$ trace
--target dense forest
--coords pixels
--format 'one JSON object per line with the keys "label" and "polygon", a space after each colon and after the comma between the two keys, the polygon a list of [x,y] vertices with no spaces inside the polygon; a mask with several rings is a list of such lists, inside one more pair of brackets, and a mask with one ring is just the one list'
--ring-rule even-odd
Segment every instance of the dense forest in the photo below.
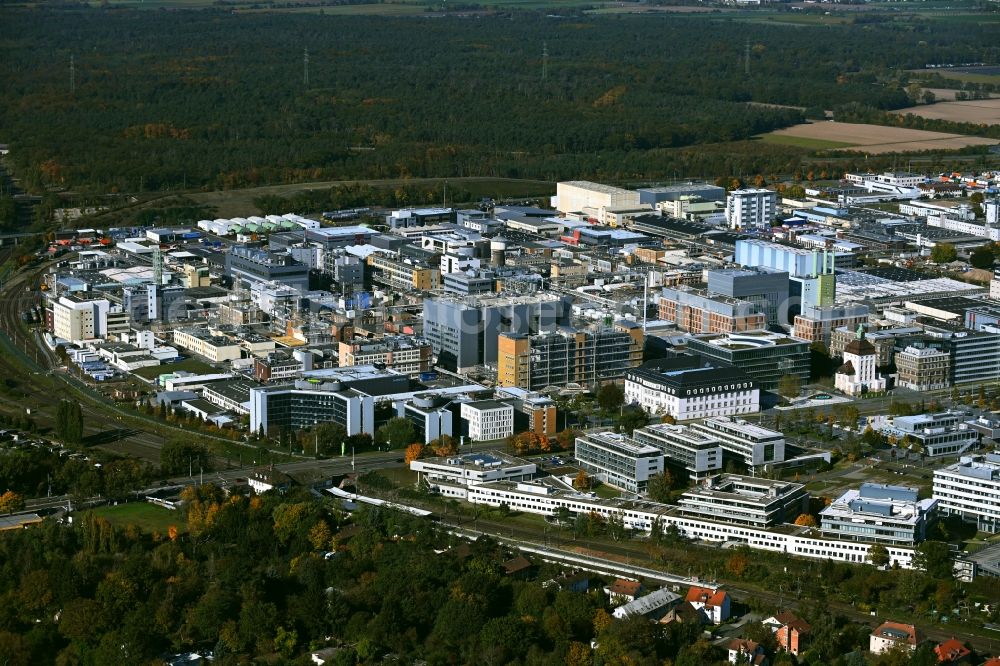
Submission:
{"label": "dense forest", "polygon": [[[525,578],[506,575],[502,564],[515,554],[486,537],[468,546],[426,520],[383,509],[362,509],[350,516],[304,491],[260,496],[227,495],[213,485],[187,488],[175,524],[157,533],[80,512],[71,526],[48,521],[37,528],[0,534],[0,654],[9,666],[41,664],[120,665],[155,663],[158,657],[188,650],[214,651],[216,664],[309,663],[310,650],[339,647],[332,664],[414,663],[443,664],[635,665],[710,666],[727,663],[724,650],[703,638],[699,627],[689,624],[659,625],[640,618],[613,620],[598,577],[591,576],[591,593],[566,591],[542,583],[562,573],[555,565],[540,564]],[[867,645],[868,626],[831,611],[832,595],[883,609],[949,609],[993,593],[987,583],[967,592],[951,581],[946,548],[942,579],[917,571],[881,571],[866,565],[803,562],[744,550],[691,549],[687,544],[663,541],[648,544],[673,569],[711,575],[712,571],[763,589],[797,586],[798,610],[813,626],[808,649],[797,658],[779,653],[773,664],[827,666],[866,663],[857,651]],[[881,666],[932,666],[937,658],[926,645],[912,656],[892,653],[871,663]],[[773,635],[759,624],[747,623],[740,632],[774,649]],[[748,610],[771,614],[777,609],[751,601]]]}
{"label": "dense forest", "polygon": [[[746,173],[792,173],[805,150],[747,142],[747,138],[848,103],[882,111],[909,105],[904,69],[939,62],[1000,62],[1000,35],[995,24],[937,22],[804,28],[689,16],[553,17],[538,15],[400,18],[282,14],[234,14],[218,11],[4,10],[0,57],[0,127],[17,175],[29,191],[63,185],[85,193],[196,188],[212,189],[315,179],[480,175],[556,179],[585,176],[615,180]],[[806,110],[753,105],[746,102],[793,105]],[[550,55],[542,78],[542,45]],[[308,48],[308,83],[302,63]],[[750,63],[743,61],[749,39]]]}

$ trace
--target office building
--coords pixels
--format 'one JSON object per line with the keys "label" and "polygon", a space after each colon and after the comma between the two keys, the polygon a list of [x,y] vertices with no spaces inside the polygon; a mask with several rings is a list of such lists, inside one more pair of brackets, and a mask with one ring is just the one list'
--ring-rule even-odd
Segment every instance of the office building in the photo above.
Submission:
{"label": "office building", "polygon": [[739,459],[749,468],[755,468],[785,461],[785,442],[783,433],[765,428],[739,419],[721,417],[707,419],[689,426],[694,430],[719,441],[724,451]]}
{"label": "office building", "polygon": [[367,339],[359,338],[339,343],[338,357],[340,368],[358,365],[371,365],[382,366],[404,374],[415,374],[432,370],[432,351],[429,343],[421,339],[410,336],[388,336],[378,339]]}
{"label": "office building", "polygon": [[921,192],[917,187],[927,181],[924,175],[902,172],[885,172],[880,174],[870,173],[844,173],[844,178],[847,182],[875,193],[881,193],[897,195],[908,195],[913,197],[920,196]]}
{"label": "office building", "polygon": [[216,335],[207,329],[189,329],[174,329],[173,334],[173,342],[178,346],[202,357],[213,363],[235,360],[242,357],[242,348],[238,341],[224,336]]}
{"label": "office building", "polygon": [[951,333],[945,338],[945,348],[949,351],[951,358],[951,380],[953,384],[962,384],[992,382],[1000,378],[1000,332],[995,327],[990,330],[978,331],[962,331]]}
{"label": "office building", "polygon": [[257,383],[242,379],[229,381],[217,382],[206,385],[202,391],[202,397],[207,401],[225,410],[242,415],[250,415],[250,397],[252,389],[258,387]]}
{"label": "office building", "polygon": [[495,400],[481,400],[473,402],[465,402],[461,404],[461,417],[467,424],[469,438],[473,441],[491,441],[503,439],[513,434],[514,409],[512,405]]}
{"label": "office building", "polygon": [[773,191],[765,189],[742,189],[730,191],[727,196],[725,214],[728,225],[731,229],[763,232],[769,230],[777,214],[777,194]]}
{"label": "office building", "polygon": [[627,371],[625,377],[625,399],[627,403],[639,405],[651,415],[668,415],[679,421],[720,416],[756,413],[760,408],[760,391],[756,382],[737,367],[704,367],[696,357],[677,357],[651,362],[641,367]]}
{"label": "office building", "polygon": [[799,515],[807,510],[809,497],[803,484],[731,474],[723,474],[710,477],[701,484],[683,493],[679,500],[680,511],[685,516],[725,523],[737,524],[766,529],[793,522]]}
{"label": "office building", "polygon": [[904,447],[918,451],[929,457],[935,457],[947,455],[957,455],[963,453],[979,441],[979,432],[966,424],[964,413],[947,411],[909,416],[898,416],[878,428],[886,435],[894,438]]}
{"label": "office building", "polygon": [[[893,363],[897,346],[903,348],[912,343],[923,341],[926,337],[922,328],[918,327],[897,327],[881,329],[876,329],[866,325],[866,340],[875,346],[877,367],[884,367]],[[852,330],[844,326],[832,330],[828,352],[831,357],[842,357],[844,349],[857,338],[857,325]]]}
{"label": "office building", "polygon": [[979,531],[994,533],[1000,532],[1000,454],[989,453],[984,455],[962,456],[957,463],[934,471],[932,496],[938,503],[938,511],[942,516],[958,516],[970,523],[974,523]]}
{"label": "office building", "polygon": [[749,331],[722,335],[696,335],[685,338],[690,353],[698,355],[716,365],[739,368],[756,382],[763,390],[776,390],[785,375],[797,376],[803,385],[809,382],[811,362],[808,342],[781,334],[764,331]]}
{"label": "office building", "polygon": [[654,446],[639,444],[634,440],[622,434],[607,432],[585,434],[577,437],[575,447],[575,458],[580,467],[592,476],[607,484],[632,493],[644,493],[650,477],[664,471],[664,457],[662,452]]}
{"label": "office building", "polygon": [[721,443],[717,438],[684,425],[655,424],[633,431],[633,438],[637,443],[656,447],[665,455],[667,465],[672,463],[685,469],[692,481],[700,481],[706,477],[719,472],[722,468],[723,454]]}
{"label": "office building", "polygon": [[255,380],[260,383],[283,382],[297,377],[300,372],[335,367],[337,362],[331,356],[327,356],[320,352],[314,352],[308,349],[301,348],[290,350],[270,351],[254,357],[253,374]]}
{"label": "office building", "polygon": [[496,397],[514,406],[514,424],[516,432],[530,431],[540,435],[551,437],[557,433],[557,405],[553,399],[543,394],[530,391],[515,387],[498,387],[496,391]]}
{"label": "office building", "polygon": [[[436,457],[414,460],[409,463],[410,469],[418,473],[418,479],[427,481],[431,488],[437,489],[444,495],[454,495],[447,486],[467,486],[498,481],[510,481],[514,482],[530,480],[537,472],[536,464],[527,460],[511,456],[495,451],[475,453],[459,453],[452,456]],[[465,492],[460,492],[460,496],[465,496]]]}
{"label": "office building", "polygon": [[501,333],[514,333],[529,335],[555,330],[557,326],[570,324],[571,298],[548,293],[519,296],[493,296],[461,297],[446,295],[424,299],[423,315],[424,335],[438,356],[438,365],[461,373],[482,364],[494,364],[498,361],[499,339]]}
{"label": "office building", "polygon": [[947,352],[929,347],[919,347],[909,346],[894,355],[897,369],[896,385],[916,391],[925,391],[944,388],[950,386],[951,370],[951,357]]}
{"label": "office building", "polygon": [[788,301],[790,292],[788,272],[756,268],[758,269],[731,269],[711,270],[707,271],[707,286],[709,292],[753,303],[764,313],[768,325],[789,323]]}
{"label": "office building", "polygon": [[[619,499],[604,499],[588,494],[570,491],[539,482],[517,483],[493,482],[468,487],[468,499],[470,503],[496,507],[506,505],[514,510],[548,516],[565,507],[572,515],[596,515],[606,520],[618,519],[629,529],[649,533],[655,521],[662,529],[673,526],[687,539],[717,543],[741,542],[752,549],[817,560],[829,560],[852,563],[868,563],[871,544],[822,538],[796,529],[761,529],[742,524],[733,524],[683,515],[680,508],[651,502]],[[886,546],[890,559],[890,566],[913,568],[914,549]]]}
{"label": "office building", "polygon": [[925,539],[928,525],[933,521],[937,499],[919,500],[917,488],[867,483],[862,483],[859,489],[849,489],[820,512],[821,523],[820,528],[824,536],[840,539],[900,546],[914,546]]}
{"label": "office building", "polygon": [[729,333],[763,329],[767,323],[767,316],[762,310],[760,304],[712,293],[708,291],[687,286],[663,287],[658,304],[658,316],[660,320],[674,324],[678,329],[696,334],[713,333]]}
{"label": "office building", "polygon": [[624,377],[627,370],[637,367],[642,363],[644,344],[642,328],[633,322],[620,322],[612,327],[598,327],[590,330],[563,327],[551,332],[528,335],[513,333],[501,333],[498,340],[497,373],[497,385],[503,387],[513,386],[529,390],[540,390],[550,386],[563,387],[571,383],[590,386]]}

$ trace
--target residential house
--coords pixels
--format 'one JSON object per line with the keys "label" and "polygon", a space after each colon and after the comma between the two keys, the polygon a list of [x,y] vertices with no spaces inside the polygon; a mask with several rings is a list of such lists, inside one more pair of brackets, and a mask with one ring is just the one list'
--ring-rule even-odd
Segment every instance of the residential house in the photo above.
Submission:
{"label": "residential house", "polygon": [[248,483],[252,490],[257,494],[262,494],[271,490],[286,491],[291,485],[291,479],[287,474],[271,469],[260,469],[253,472],[248,479]]}
{"label": "residential house", "polygon": [[943,664],[965,664],[969,663],[971,655],[971,650],[955,638],[951,638],[935,647],[934,651],[937,656],[938,663]]}
{"label": "residential house", "polygon": [[619,578],[612,583],[604,588],[604,592],[608,595],[609,599],[612,604],[622,604],[634,601],[638,596],[642,589],[642,585],[639,581],[627,580]]}
{"label": "residential house", "polygon": [[668,611],[660,621],[663,624],[679,623],[684,624],[695,624],[700,625],[704,623],[707,619],[703,611],[696,607],[688,601],[684,601]]}
{"label": "residential house", "polygon": [[763,624],[773,630],[778,644],[783,650],[797,656],[803,650],[806,637],[811,632],[811,626],[806,622],[789,611],[782,611],[774,616],[764,620]]}
{"label": "residential house", "polygon": [[731,598],[725,590],[696,586],[692,586],[684,599],[697,609],[702,610],[712,624],[720,624],[729,619],[731,611]]}
{"label": "residential house", "polygon": [[729,663],[734,664],[741,664],[748,663],[754,666],[764,666],[768,663],[767,658],[761,646],[755,642],[748,639],[737,638],[730,641],[727,645]]}
{"label": "residential house", "polygon": [[917,630],[914,625],[885,621],[870,634],[869,651],[873,654],[881,654],[889,651],[899,646],[905,650],[914,651],[920,641]]}
{"label": "residential house", "polygon": [[519,555],[503,563],[504,570],[506,575],[515,578],[525,578],[532,572],[534,565],[524,555]]}

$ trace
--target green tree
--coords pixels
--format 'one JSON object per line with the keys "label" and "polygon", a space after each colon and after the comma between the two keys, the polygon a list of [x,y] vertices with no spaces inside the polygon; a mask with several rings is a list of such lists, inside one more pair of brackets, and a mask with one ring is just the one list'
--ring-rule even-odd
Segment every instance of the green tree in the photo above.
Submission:
{"label": "green tree", "polygon": [[413,423],[408,419],[404,417],[394,417],[376,431],[375,440],[377,444],[387,444],[389,448],[396,449],[404,447],[413,442],[416,435],[415,429]]}
{"label": "green tree", "polygon": [[797,375],[787,374],[782,376],[779,382],[778,391],[779,394],[787,398],[793,398],[798,396],[801,392],[802,388],[801,380]]}
{"label": "green tree", "polygon": [[160,456],[161,473],[165,475],[179,475],[204,471],[211,469],[209,452],[206,446],[199,443],[175,439],[165,443],[161,449]]}
{"label": "green tree", "polygon": [[78,444],[82,442],[84,430],[82,409],[78,402],[70,400],[61,400],[57,408],[55,428],[57,436],[68,444]]}
{"label": "green tree", "polygon": [[948,544],[938,541],[923,541],[915,550],[913,561],[914,568],[922,570],[935,579],[945,580],[953,578],[953,564]]}
{"label": "green tree", "polygon": [[314,434],[317,445],[317,454],[324,455],[339,455],[341,451],[341,447],[349,437],[346,429],[343,425],[333,422],[328,422],[316,425]]}
{"label": "green tree", "polygon": [[883,567],[889,564],[890,560],[890,554],[886,547],[880,544],[873,544],[869,550],[868,557],[872,565],[878,567]]}
{"label": "green tree", "polygon": [[674,484],[674,479],[672,474],[669,470],[665,469],[662,473],[651,476],[648,481],[647,490],[648,497],[655,502],[666,503],[670,501],[672,491]]}
{"label": "green tree", "polygon": [[16,228],[17,218],[16,204],[12,196],[6,195],[0,195],[0,230],[7,231],[12,231]]}
{"label": "green tree", "polygon": [[642,428],[649,424],[649,416],[642,408],[637,407],[624,410],[616,420],[616,429],[620,432],[631,435],[635,429]]}
{"label": "green tree", "polygon": [[601,409],[608,413],[616,411],[620,409],[624,402],[624,390],[622,386],[614,383],[604,384],[598,391],[597,396],[597,402]]}
{"label": "green tree", "polygon": [[994,255],[991,246],[985,245],[974,250],[970,255],[970,263],[973,267],[981,269],[988,269],[992,267],[994,263]]}
{"label": "green tree", "polygon": [[957,251],[954,245],[947,243],[938,243],[931,249],[931,259],[934,263],[943,264],[949,263],[957,259]]}

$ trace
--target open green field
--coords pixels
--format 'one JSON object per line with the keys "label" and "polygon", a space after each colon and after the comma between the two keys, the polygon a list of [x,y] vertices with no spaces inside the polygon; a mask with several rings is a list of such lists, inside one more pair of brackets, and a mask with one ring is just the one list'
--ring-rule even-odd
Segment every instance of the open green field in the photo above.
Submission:
{"label": "open green field", "polygon": [[777,145],[784,145],[816,150],[843,148],[849,147],[853,145],[851,143],[804,137],[774,134],[768,134],[759,137],[762,142]]}
{"label": "open green field", "polygon": [[[490,197],[498,200],[512,198],[528,198],[554,195],[555,184],[547,181],[476,177],[442,179],[426,178],[350,181],[331,181],[276,185],[244,189],[225,190],[193,194],[189,197],[198,204],[212,207],[220,217],[229,217],[260,214],[260,209],[252,202],[255,198],[267,195],[290,197],[298,193],[313,190],[325,190],[335,186],[360,183],[377,188],[393,188],[405,185],[417,185],[435,189],[446,183],[450,190],[466,190],[476,198]],[[448,204],[471,202],[452,202]]]}
{"label": "open green field", "polygon": [[939,75],[943,78],[959,81],[965,83],[1000,84],[1000,74],[967,72],[946,68],[931,68],[933,69],[909,70],[914,73],[921,74],[935,74]]}
{"label": "open green field", "polygon": [[175,363],[137,369],[133,374],[149,380],[153,380],[163,374],[179,371],[185,371],[195,373],[208,373],[216,371],[211,365],[198,360],[189,358],[182,361]]}
{"label": "open green field", "polygon": [[184,531],[183,516],[177,511],[168,509],[146,502],[134,502],[115,506],[108,506],[92,509],[91,513],[97,516],[105,518],[117,527],[123,527],[132,524],[147,532],[157,532],[165,533],[171,525],[176,526],[179,531]]}

